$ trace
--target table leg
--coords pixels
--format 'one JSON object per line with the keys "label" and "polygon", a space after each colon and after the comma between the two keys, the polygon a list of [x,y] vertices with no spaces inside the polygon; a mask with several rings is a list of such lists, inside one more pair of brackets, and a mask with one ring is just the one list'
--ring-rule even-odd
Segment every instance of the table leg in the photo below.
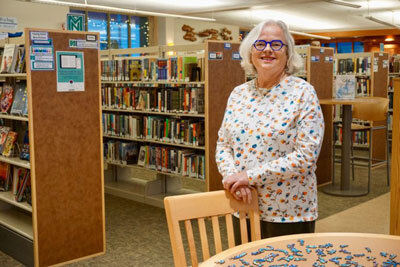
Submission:
{"label": "table leg", "polygon": [[341,159],[341,175],[340,184],[330,184],[320,188],[325,193],[332,195],[339,196],[361,196],[368,195],[367,186],[363,187],[352,185],[350,179],[351,143],[352,133],[351,135],[352,112],[351,105],[343,105],[342,124],[342,136]]}
{"label": "table leg", "polygon": [[342,136],[341,159],[341,177],[340,190],[349,190],[350,186],[350,168],[351,140],[352,136],[351,134],[351,130],[352,114],[351,105],[343,105],[342,128]]}

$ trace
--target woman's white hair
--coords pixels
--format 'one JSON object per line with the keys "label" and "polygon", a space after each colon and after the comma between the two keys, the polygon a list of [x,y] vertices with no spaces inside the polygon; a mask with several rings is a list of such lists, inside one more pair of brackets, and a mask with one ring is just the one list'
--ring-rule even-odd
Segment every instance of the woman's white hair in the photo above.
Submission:
{"label": "woman's white hair", "polygon": [[254,66],[251,61],[251,52],[253,44],[258,38],[265,26],[270,25],[276,25],[282,29],[284,36],[286,40],[287,48],[287,59],[285,71],[289,74],[293,74],[302,68],[303,63],[301,58],[294,48],[295,44],[294,40],[287,26],[283,21],[279,20],[267,20],[260,23],[252,29],[242,42],[239,49],[241,58],[242,58],[241,65],[246,73],[252,74],[256,74],[257,72]]}

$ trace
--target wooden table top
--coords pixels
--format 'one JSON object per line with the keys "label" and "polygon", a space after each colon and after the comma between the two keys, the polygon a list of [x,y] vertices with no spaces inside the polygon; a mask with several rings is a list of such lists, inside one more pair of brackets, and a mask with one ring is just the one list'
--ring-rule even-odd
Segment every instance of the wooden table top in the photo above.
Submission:
{"label": "wooden table top", "polygon": [[336,98],[328,99],[319,99],[320,104],[323,105],[332,105],[337,104],[348,105],[361,104],[370,103],[372,104],[377,103],[383,98],[381,97],[375,97],[369,96],[367,97],[359,97],[352,99],[334,99]]}
{"label": "wooden table top", "polygon": [[[267,266],[286,264],[289,266],[304,266],[311,267],[316,261],[318,265],[333,266],[338,266],[341,264],[346,264],[346,261],[352,261],[364,266],[374,266],[374,262],[378,263],[378,266],[382,266],[383,262],[393,261],[400,265],[400,236],[375,234],[355,233],[316,233],[312,234],[307,234],[291,235],[265,239],[241,245],[224,251],[214,256],[200,264],[201,267],[216,266],[240,266],[245,265],[241,260],[252,266],[256,266],[253,261],[258,259],[263,260],[274,258],[272,262],[259,262]],[[252,253],[259,251],[263,251],[257,255],[252,255]],[[238,257],[243,256],[239,259],[233,259],[234,256]],[[217,263],[223,259],[225,263]],[[292,249],[289,247],[292,243],[294,245]],[[334,260],[337,260],[339,264],[335,264]],[[300,240],[304,241],[302,246]],[[323,255],[318,255],[318,253],[323,253]]]}

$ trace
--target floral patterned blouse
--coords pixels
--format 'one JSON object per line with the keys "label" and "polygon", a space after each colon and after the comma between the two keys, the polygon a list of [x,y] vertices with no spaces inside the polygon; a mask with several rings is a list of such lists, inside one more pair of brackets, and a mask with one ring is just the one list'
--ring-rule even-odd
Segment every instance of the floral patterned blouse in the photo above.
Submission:
{"label": "floral patterned blouse", "polygon": [[236,87],[230,94],[221,127],[219,131],[216,152],[216,160],[219,171],[223,178],[246,169],[250,185],[256,187],[258,191],[258,198],[261,215],[261,220],[272,222],[299,222],[316,220],[318,216],[317,204],[316,163],[322,143],[324,131],[324,123],[321,108],[314,88],[304,80],[293,76],[288,76],[277,85],[269,89],[255,87],[255,79]]}

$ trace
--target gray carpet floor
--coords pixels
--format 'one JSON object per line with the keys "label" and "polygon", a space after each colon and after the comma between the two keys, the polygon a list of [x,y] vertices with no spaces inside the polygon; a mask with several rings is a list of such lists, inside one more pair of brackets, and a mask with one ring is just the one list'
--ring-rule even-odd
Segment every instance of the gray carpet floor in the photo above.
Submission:
{"label": "gray carpet floor", "polygon": [[[173,266],[173,260],[166,220],[164,210],[159,208],[154,207],[109,195],[106,195],[105,201],[106,209],[106,238],[107,254],[66,266],[82,266]],[[321,192],[318,193],[319,209],[319,219],[322,219],[381,195],[391,190],[386,184],[386,167],[381,167],[373,170],[372,175],[371,191],[369,195],[361,197],[338,197],[327,195]],[[6,267],[23,266],[0,251],[0,266]],[[356,177],[354,183],[359,184],[366,185],[367,169],[363,168],[356,168]],[[337,178],[340,174],[340,170],[337,166]],[[211,231],[209,224],[206,230]],[[211,248],[213,240],[209,240]],[[199,240],[196,234],[194,239]],[[357,222],[355,217],[355,223],[363,223]],[[221,229],[222,234],[225,229]],[[199,250],[198,255],[202,255]],[[195,224],[193,228],[197,228]]]}

